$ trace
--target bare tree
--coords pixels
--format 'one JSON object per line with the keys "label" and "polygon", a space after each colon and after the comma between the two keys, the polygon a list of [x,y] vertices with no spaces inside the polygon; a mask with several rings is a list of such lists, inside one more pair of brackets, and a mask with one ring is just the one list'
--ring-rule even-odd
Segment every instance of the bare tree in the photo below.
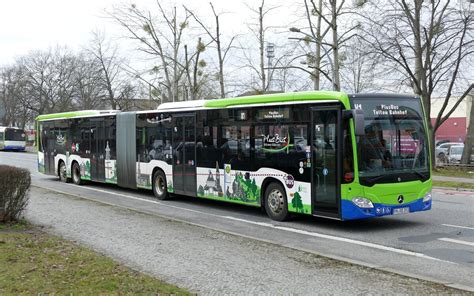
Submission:
{"label": "bare tree", "polygon": [[[314,82],[314,89],[320,89],[321,74],[331,82],[333,90],[341,91],[340,74],[340,50],[345,42],[357,35],[353,31],[359,27],[357,23],[353,25],[349,23],[344,26],[340,24],[343,15],[351,13],[352,6],[347,5],[344,0],[317,0],[317,4],[314,0],[304,0],[304,4],[309,33],[305,32],[299,28],[294,27],[290,28],[290,32],[300,33],[304,37],[290,38],[303,41],[308,45],[314,44],[314,51],[311,49],[306,53],[308,66],[312,69],[312,73],[311,77]],[[322,64],[324,60],[327,60],[328,70],[324,69]],[[316,20],[312,21],[315,16]],[[329,41],[325,40],[330,37]],[[341,26],[343,29],[341,33]]]}
{"label": "bare tree", "polygon": [[14,65],[0,69],[0,104],[3,108],[4,113],[0,121],[2,125],[9,126],[18,126],[24,128],[29,118],[28,109],[20,103],[21,92],[24,82],[22,75],[21,69]]}
{"label": "bare tree", "polygon": [[92,33],[93,35],[88,51],[95,59],[100,71],[100,80],[105,91],[104,98],[109,104],[111,108],[115,110],[127,105],[124,101],[125,98],[134,99],[129,97],[130,91],[130,87],[129,83],[130,78],[123,69],[126,63],[125,59],[119,55],[117,46],[110,43],[106,38],[104,33],[96,31]]}
{"label": "bare tree", "polygon": [[200,59],[201,55],[206,49],[206,45],[202,42],[202,38],[200,36],[197,43],[195,52],[193,54],[189,54],[187,45],[184,46],[185,50],[185,63],[184,68],[186,73],[186,77],[190,90],[191,100],[195,100],[199,97],[203,80],[204,74],[202,69],[207,66],[205,60]]}
{"label": "bare tree", "polygon": [[383,74],[383,70],[378,68],[380,62],[378,56],[371,53],[363,44],[359,38],[354,38],[341,48],[340,60],[341,68],[340,72],[341,78],[341,82],[344,86],[344,89],[349,92],[356,93],[366,92],[371,89],[378,88],[376,78],[382,74]]}
{"label": "bare tree", "polygon": [[[393,2],[377,1],[370,7],[375,11],[368,16],[360,15],[366,19],[364,38],[367,42],[367,46],[371,46],[373,50],[394,67],[391,75],[400,77],[402,83],[411,87],[415,93],[422,97],[431,133],[432,146],[434,146],[436,130],[445,122],[458,106],[464,97],[460,96],[449,109],[448,104],[453,97],[453,92],[456,88],[465,87],[465,82],[460,75],[463,71],[468,71],[464,66],[469,65],[468,60],[474,51],[474,39],[472,35],[473,15],[471,9],[459,10],[457,1],[435,0],[428,1],[418,0],[412,1],[398,0]],[[429,119],[431,108],[431,99],[434,94],[442,95],[444,99],[441,109],[433,124]]]}
{"label": "bare tree", "polygon": [[[189,14],[187,13],[179,22],[176,7],[173,7],[171,11],[167,11],[157,0],[158,12],[158,16],[154,16],[151,11],[146,11],[140,10],[135,4],[123,9],[118,8],[114,13],[110,13],[110,16],[120,23],[130,34],[131,39],[138,41],[140,45],[139,50],[146,54],[156,58],[158,63],[149,71],[162,74],[164,80],[163,85],[167,94],[163,101],[174,101],[178,100],[179,88],[179,84],[186,70],[180,65],[184,65],[182,54],[182,45],[183,33],[188,24]],[[154,18],[159,18],[162,22],[156,22]],[[146,77],[141,77],[141,81],[146,81]]]}
{"label": "bare tree", "polygon": [[74,82],[74,75],[76,63],[76,57],[66,48],[59,47],[54,50],[42,51],[37,51],[18,59],[17,64],[22,72],[23,86],[21,89],[20,101],[23,106],[32,111],[35,115],[48,113],[69,111],[75,109],[74,102],[75,91]]}
{"label": "bare tree", "polygon": [[468,125],[466,138],[463,152],[461,160],[461,163],[466,164],[470,164],[471,162],[471,156],[473,148],[474,142],[474,93],[473,88],[474,90],[474,84],[471,84],[470,86],[463,95],[466,97],[466,96],[470,97],[471,102],[470,109],[470,117]]}
{"label": "bare tree", "polygon": [[[272,28],[272,27],[265,24],[265,17],[274,10],[278,8],[278,6],[266,7],[265,0],[262,0],[257,8],[253,8],[248,5],[248,9],[254,13],[257,17],[257,22],[253,24],[249,24],[248,27],[251,32],[257,40],[259,48],[258,49],[258,66],[254,64],[251,54],[244,53],[248,65],[252,71],[256,74],[259,84],[257,88],[257,92],[265,93],[269,89],[270,79],[266,74],[266,70],[274,71],[274,69],[267,69],[265,65],[265,54],[266,34],[268,30]],[[240,48],[245,49],[245,47],[241,43]]]}
{"label": "bare tree", "polygon": [[226,46],[222,44],[220,23],[219,16],[216,12],[211,1],[210,4],[213,14],[215,22],[215,32],[213,33],[192,11],[185,7],[186,10],[204,30],[210,38],[212,42],[216,44],[218,63],[218,77],[220,88],[220,94],[221,98],[226,97],[224,78],[224,64],[228,53],[231,48],[236,36],[233,36],[229,42]]}
{"label": "bare tree", "polygon": [[75,70],[76,104],[79,109],[89,110],[94,109],[100,109],[104,108],[103,103],[106,91],[102,82],[103,77],[102,75],[101,66],[95,58],[89,58],[85,51],[78,56],[78,60]]}

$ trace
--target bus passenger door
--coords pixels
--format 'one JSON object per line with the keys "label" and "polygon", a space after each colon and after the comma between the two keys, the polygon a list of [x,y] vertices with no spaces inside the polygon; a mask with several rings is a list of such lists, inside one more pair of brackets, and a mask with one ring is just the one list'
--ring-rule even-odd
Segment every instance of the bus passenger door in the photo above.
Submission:
{"label": "bus passenger door", "polygon": [[340,192],[340,168],[341,164],[340,155],[341,148],[340,135],[340,108],[337,106],[328,106],[324,107],[318,107],[312,108],[312,194],[313,214],[315,215],[335,218],[339,218]]}
{"label": "bus passenger door", "polygon": [[105,147],[104,140],[105,136],[104,127],[104,123],[103,118],[95,118],[91,120],[91,139],[90,143],[91,147],[91,179],[95,181],[105,182]]}
{"label": "bus passenger door", "polygon": [[55,165],[54,161],[55,153],[56,138],[54,126],[54,122],[44,124],[43,128],[44,138],[44,157],[45,173],[48,174],[55,175]]}
{"label": "bus passenger door", "polygon": [[172,147],[173,147],[173,185],[175,193],[193,196],[196,196],[196,162],[195,139],[195,114],[186,114],[188,115],[174,116]]}

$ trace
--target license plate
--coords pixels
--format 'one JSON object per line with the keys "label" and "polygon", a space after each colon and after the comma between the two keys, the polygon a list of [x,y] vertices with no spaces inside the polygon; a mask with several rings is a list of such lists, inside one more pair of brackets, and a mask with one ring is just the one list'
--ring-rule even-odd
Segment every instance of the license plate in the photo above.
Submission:
{"label": "license plate", "polygon": [[404,207],[402,208],[397,208],[393,209],[393,215],[402,214],[406,214],[410,212],[409,209],[409,207]]}

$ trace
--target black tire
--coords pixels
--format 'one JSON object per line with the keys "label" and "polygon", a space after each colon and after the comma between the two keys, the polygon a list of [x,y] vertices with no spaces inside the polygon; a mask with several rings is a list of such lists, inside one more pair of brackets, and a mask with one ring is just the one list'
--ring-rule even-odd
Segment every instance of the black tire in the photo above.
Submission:
{"label": "black tire", "polygon": [[72,167],[72,179],[73,183],[77,185],[81,185],[84,183],[81,179],[80,168],[79,164],[76,162],[75,161]]}
{"label": "black tire", "polygon": [[290,215],[288,211],[288,206],[286,193],[282,185],[275,182],[271,182],[267,187],[265,191],[264,199],[265,205],[265,210],[268,216],[272,219],[278,221],[284,221],[289,219]]}
{"label": "black tire", "polygon": [[65,163],[62,161],[59,162],[59,167],[58,172],[59,178],[61,182],[66,183],[70,180],[69,179],[67,176],[67,171]]}
{"label": "black tire", "polygon": [[153,174],[152,183],[152,187],[154,195],[158,200],[164,200],[169,199],[169,194],[167,190],[167,186],[166,177],[162,170],[158,170]]}

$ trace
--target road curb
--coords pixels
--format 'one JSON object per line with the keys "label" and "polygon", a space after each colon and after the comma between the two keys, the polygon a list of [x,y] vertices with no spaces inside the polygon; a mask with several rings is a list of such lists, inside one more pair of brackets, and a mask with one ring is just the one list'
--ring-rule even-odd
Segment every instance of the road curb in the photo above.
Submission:
{"label": "road curb", "polygon": [[469,193],[474,192],[474,189],[466,188],[447,187],[434,186],[431,188],[435,189],[448,190],[460,192]]}
{"label": "road curb", "polygon": [[120,205],[98,200],[84,196],[71,193],[56,189],[52,189],[34,184],[30,186],[69,196],[73,198],[78,198],[118,208],[126,209],[134,212],[162,218],[177,222],[186,224],[218,232],[249,239],[289,249],[296,250],[321,257],[344,262],[349,264],[362,266],[368,268],[382,271],[402,276],[430,282],[442,285],[447,287],[470,292],[474,292],[474,286],[468,286],[461,284],[444,281],[428,276],[423,276],[379,265],[376,265],[342,256],[325,253],[289,245],[285,244],[280,244],[264,239],[231,231],[219,229],[205,225],[188,221],[163,214],[159,214],[146,210],[133,208],[126,206]]}

